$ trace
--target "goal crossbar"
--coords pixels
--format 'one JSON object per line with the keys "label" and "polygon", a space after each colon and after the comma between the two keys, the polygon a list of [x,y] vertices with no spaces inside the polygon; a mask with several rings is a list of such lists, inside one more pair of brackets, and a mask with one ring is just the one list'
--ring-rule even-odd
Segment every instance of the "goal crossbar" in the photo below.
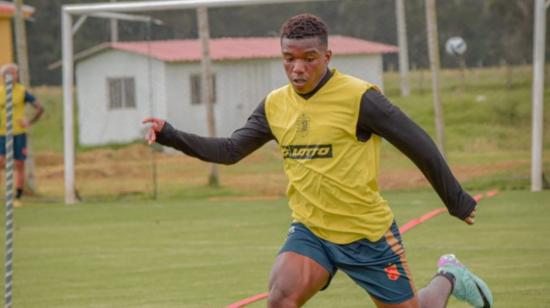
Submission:
{"label": "goal crossbar", "polygon": [[63,11],[72,14],[79,14],[95,12],[120,12],[153,11],[181,9],[193,9],[199,7],[215,8],[237,6],[283,3],[308,2],[318,1],[320,0],[170,0],[166,1],[123,2],[109,3],[79,4],[67,5],[63,5]]}

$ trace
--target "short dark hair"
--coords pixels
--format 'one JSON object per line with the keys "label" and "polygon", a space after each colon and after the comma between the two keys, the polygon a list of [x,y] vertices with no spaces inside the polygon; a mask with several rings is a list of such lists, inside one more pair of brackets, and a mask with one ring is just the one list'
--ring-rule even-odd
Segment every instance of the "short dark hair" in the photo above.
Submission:
{"label": "short dark hair", "polygon": [[283,38],[294,39],[302,39],[306,38],[317,37],[324,46],[328,46],[328,28],[325,22],[320,18],[314,15],[308,14],[302,14],[291,17],[283,24],[281,28],[281,41]]}

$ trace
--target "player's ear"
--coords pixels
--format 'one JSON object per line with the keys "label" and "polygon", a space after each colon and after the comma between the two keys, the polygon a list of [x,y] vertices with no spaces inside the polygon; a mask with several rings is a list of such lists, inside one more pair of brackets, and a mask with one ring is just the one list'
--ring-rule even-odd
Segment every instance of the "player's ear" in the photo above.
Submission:
{"label": "player's ear", "polygon": [[326,49],[328,50],[326,51],[324,56],[325,58],[326,63],[329,63],[332,57],[332,51],[330,49]]}

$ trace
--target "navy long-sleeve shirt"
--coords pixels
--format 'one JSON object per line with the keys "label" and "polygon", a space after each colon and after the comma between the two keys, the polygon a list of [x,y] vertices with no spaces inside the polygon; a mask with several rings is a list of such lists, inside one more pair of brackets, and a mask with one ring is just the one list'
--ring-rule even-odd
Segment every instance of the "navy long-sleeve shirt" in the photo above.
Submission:
{"label": "navy long-sleeve shirt", "polygon": [[[381,136],[397,148],[414,162],[428,180],[448,209],[451,214],[461,219],[467,218],[475,207],[476,202],[469,194],[464,191],[452,173],[448,165],[429,135],[396,106],[391,103],[383,94],[376,90],[371,88],[363,94],[360,105],[360,113],[356,129],[356,135],[359,141],[367,141],[374,134]],[[157,137],[157,143],[172,147],[190,156],[209,162],[224,164],[232,164],[237,162],[274,138],[266,118],[264,99],[248,119],[244,126],[234,131],[229,138],[216,138],[204,137],[180,131],[166,123]],[[304,96],[306,99],[310,97],[324,85],[332,76],[328,73],[314,91]]]}

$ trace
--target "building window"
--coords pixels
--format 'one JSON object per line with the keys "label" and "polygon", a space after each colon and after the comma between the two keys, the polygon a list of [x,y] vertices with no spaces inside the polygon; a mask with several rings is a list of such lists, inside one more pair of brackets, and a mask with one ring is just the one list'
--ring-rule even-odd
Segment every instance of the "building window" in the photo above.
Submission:
{"label": "building window", "polygon": [[[202,92],[202,79],[201,74],[193,74],[190,76],[191,96],[191,102],[193,105],[197,105],[202,104],[201,94]],[[215,75],[212,75],[213,97],[213,102],[215,103],[217,99],[216,98],[216,80]]]}
{"label": "building window", "polygon": [[108,93],[109,99],[109,109],[136,108],[135,93],[135,79],[132,77],[118,77],[116,78],[107,78]]}

